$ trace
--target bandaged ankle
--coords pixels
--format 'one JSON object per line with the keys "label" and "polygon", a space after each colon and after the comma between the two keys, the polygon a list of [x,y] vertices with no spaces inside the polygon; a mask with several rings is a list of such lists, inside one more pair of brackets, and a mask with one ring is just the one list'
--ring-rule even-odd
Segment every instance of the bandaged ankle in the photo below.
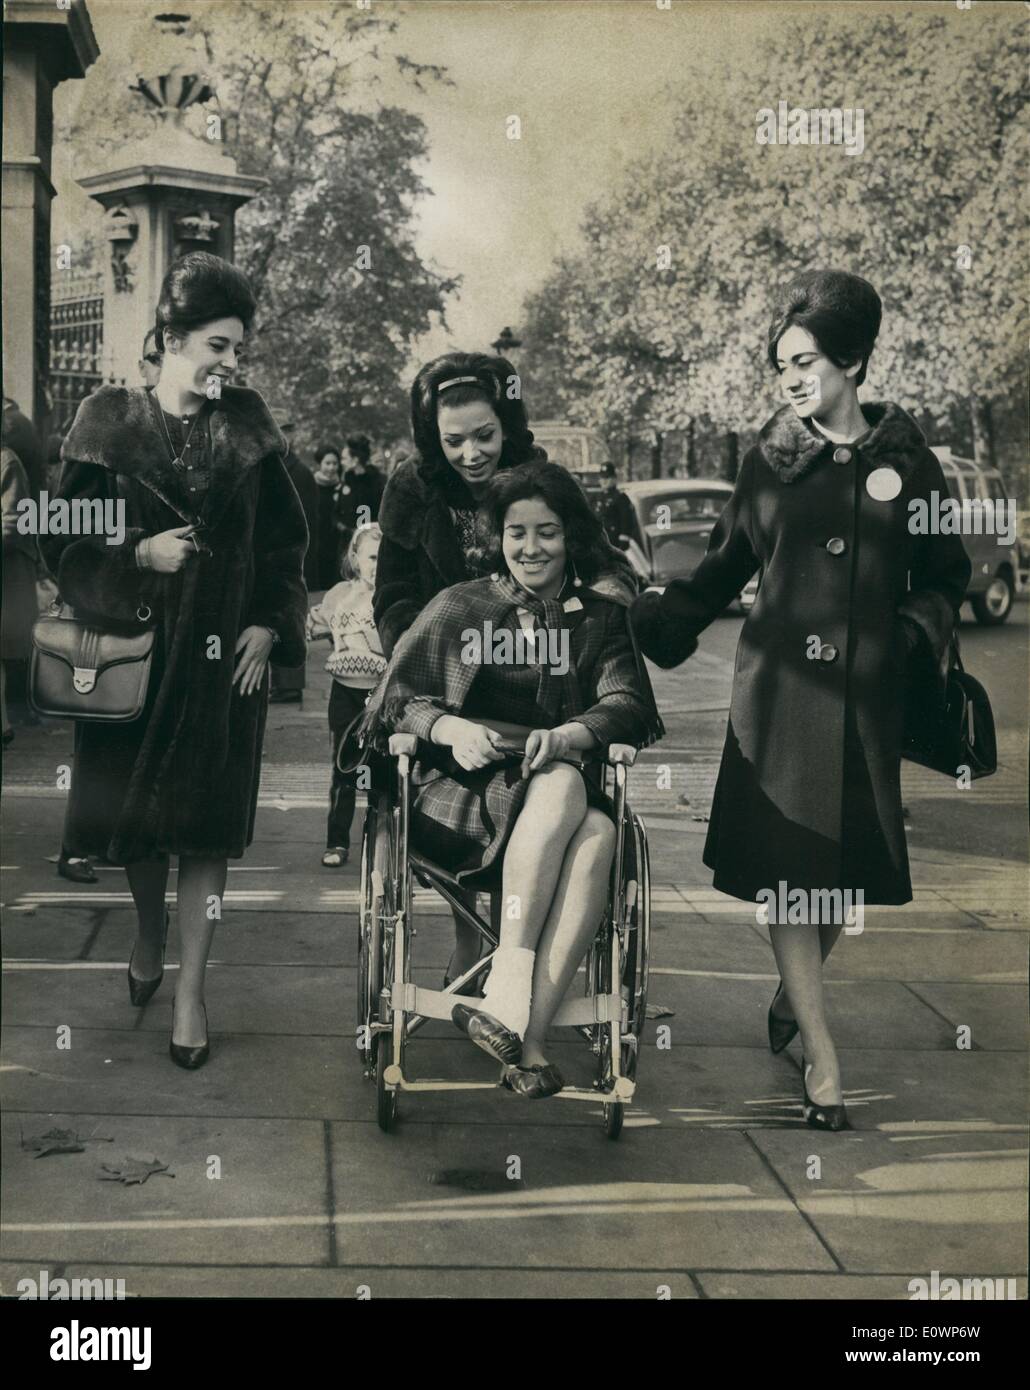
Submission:
{"label": "bandaged ankle", "polygon": [[535,961],[535,951],[527,948],[500,946],[494,954],[482,1004],[482,1010],[522,1037],[528,1024],[530,1011],[533,973]]}

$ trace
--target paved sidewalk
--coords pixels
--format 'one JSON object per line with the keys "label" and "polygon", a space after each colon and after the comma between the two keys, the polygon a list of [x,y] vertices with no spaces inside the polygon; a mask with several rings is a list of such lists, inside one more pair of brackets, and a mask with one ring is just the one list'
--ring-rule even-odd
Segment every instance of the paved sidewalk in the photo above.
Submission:
{"label": "paved sidewalk", "polygon": [[[765,1046],[765,1013],[776,975],[765,932],[744,905],[715,892],[700,859],[704,809],[654,802],[648,814],[655,884],[652,1002],[672,1012],[649,1024],[635,1105],[617,1144],[603,1137],[599,1107],[557,1101],[532,1107],[501,1091],[402,1096],[397,1132],[383,1136],[353,1048],[356,864],[336,874],[319,866],[324,813],[286,786],[271,746],[270,781],[251,854],[230,873],[227,916],[217,935],[208,984],[213,1059],[197,1074],[178,1071],[166,1057],[177,948],[173,926],[166,981],[145,1011],[131,1009],[124,981],[134,921],[123,872],[103,869],[97,886],[77,888],[54,875],[62,801],[29,788],[4,795],[4,1073],[2,1285],[7,1292],[23,1274],[122,1278],[131,1294],[352,1296],[365,1284],[373,1295],[654,1297],[662,1284],[676,1297],[906,1297],[915,1276],[1018,1277],[1025,1296],[1027,876],[1025,866],[912,844],[916,900],[903,909],[869,909],[862,934],[844,938],[831,960],[828,991],[854,1132],[824,1136],[801,1124],[798,1048],[774,1058]],[[420,1076],[489,1078],[497,1069],[446,1024],[430,1024],[410,1049]],[[448,959],[449,918],[420,894],[417,975],[435,983]],[[132,1186],[97,1179],[101,1164],[152,1154],[172,1172]],[[81,1135],[85,1151],[36,1157],[24,1144],[57,1128]],[[554,1050],[571,1081],[588,1081],[588,1056],[580,1043],[560,1042]],[[321,715],[317,684],[305,709],[276,715],[310,734]],[[918,826],[932,810],[911,786],[905,794]],[[58,748],[61,740],[40,729],[18,738]],[[300,766],[285,728],[278,755]]]}

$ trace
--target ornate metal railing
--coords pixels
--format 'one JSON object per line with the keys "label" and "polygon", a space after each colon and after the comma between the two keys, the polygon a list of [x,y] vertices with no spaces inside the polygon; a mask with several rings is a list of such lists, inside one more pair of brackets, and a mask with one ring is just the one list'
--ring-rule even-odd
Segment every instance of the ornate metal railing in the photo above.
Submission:
{"label": "ornate metal railing", "polygon": [[52,399],[54,427],[63,431],[74,415],[79,403],[102,381],[103,311],[102,277],[98,275],[64,275],[57,273],[53,278],[50,311],[50,359],[49,380]]}

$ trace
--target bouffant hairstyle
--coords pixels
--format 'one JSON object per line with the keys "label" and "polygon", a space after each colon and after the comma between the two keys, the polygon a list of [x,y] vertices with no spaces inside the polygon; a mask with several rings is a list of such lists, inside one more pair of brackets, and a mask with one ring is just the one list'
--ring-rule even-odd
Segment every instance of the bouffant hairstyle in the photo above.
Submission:
{"label": "bouffant hairstyle", "polygon": [[578,577],[588,585],[610,564],[610,551],[602,528],[578,482],[561,465],[545,462],[535,462],[493,477],[478,513],[477,526],[481,563],[484,571],[503,572],[506,568],[501,545],[506,516],[513,503],[539,497],[563,522],[568,557]]}
{"label": "bouffant hairstyle", "polygon": [[316,463],[320,462],[326,455],[333,455],[339,463],[341,456],[341,452],[339,446],[331,443],[325,443],[317,446],[314,452],[314,456]]}
{"label": "bouffant hairstyle", "polygon": [[796,325],[811,334],[823,353],[841,369],[861,361],[855,384],[860,386],[865,380],[867,365],[881,325],[882,303],[874,287],[865,279],[847,272],[832,270],[810,270],[799,275],[786,287],[768,336],[768,356],[773,367],[777,368],[777,347],[779,340],[790,326]]}
{"label": "bouffant hairstyle", "polygon": [[345,445],[354,458],[364,465],[368,464],[371,453],[371,444],[369,438],[363,434],[359,434],[346,437]]}
{"label": "bouffant hairstyle", "polygon": [[519,385],[519,377],[514,367],[505,357],[455,352],[438,357],[421,368],[414,380],[411,390],[411,417],[413,438],[420,457],[419,471],[426,482],[450,477],[450,469],[441,447],[436,417],[441,385],[458,378],[467,377],[473,380],[446,387],[441,399],[449,406],[484,400],[491,406],[500,421],[504,440],[499,466],[502,470],[523,463],[541,454],[535,448],[520,390],[512,397],[512,385]]}
{"label": "bouffant hairstyle", "polygon": [[238,268],[221,258],[206,252],[193,252],[174,261],[164,276],[156,313],[155,336],[157,351],[165,351],[164,330],[169,329],[178,334],[185,334],[215,320],[230,317],[240,318],[245,330],[250,329],[256,310],[256,301],[248,279]]}

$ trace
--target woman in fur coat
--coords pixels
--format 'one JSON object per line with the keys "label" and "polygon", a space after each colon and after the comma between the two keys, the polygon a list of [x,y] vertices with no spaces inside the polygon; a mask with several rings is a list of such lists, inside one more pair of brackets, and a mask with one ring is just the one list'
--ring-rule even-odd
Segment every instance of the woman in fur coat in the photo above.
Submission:
{"label": "woman in fur coat", "polygon": [[[767,1018],[771,1048],[778,1053],[800,1031],[804,1054],[804,1115],[812,1127],[838,1129],[847,1125],[837,1056],[824,1014],[822,964],[842,930],[843,892],[861,904],[902,904],[912,899],[900,789],[903,695],[907,676],[920,669],[930,679],[947,648],[971,569],[959,537],[914,534],[909,530],[910,502],[948,493],[940,465],[913,420],[895,404],[859,404],[858,394],[881,322],[881,301],[869,282],[842,271],[810,271],[793,281],[769,333],[767,351],[788,403],[766,423],[742,464],[734,492],[713,532],[706,557],[691,578],[641,596],[632,617],[643,652],[659,665],[674,667],[696,650],[698,635],[761,569],[761,588],[739,638],[728,729],[704,853],[716,888],[745,900],[770,903],[770,936],[782,979]],[[807,926],[772,909],[796,888],[829,911],[809,913]]]}
{"label": "woman in fur coat", "polygon": [[234,266],[206,253],[192,253],[171,266],[163,284],[157,312],[157,347],[165,353],[160,383],[152,390],[104,387],[82,402],[63,449],[62,498],[113,499],[125,505],[124,540],[110,545],[105,535],[50,537],[44,551],[66,604],[99,627],[139,630],[141,620],[156,623],[153,665],[143,714],[128,724],[78,723],[69,822],[76,845],[125,865],[138,916],[138,934],[128,971],[130,999],[144,1005],[161,983],[168,918],[164,903],[171,853],[179,856],[177,890],[180,960],[170,1052],[175,1063],[193,1070],[209,1056],[204,981],[207,958],[225,887],[228,858],[240,858],[253,836],[268,688],[268,661],[292,667],[304,660],[306,595],[301,571],[308,534],[301,505],[284,467],[285,442],[257,392],[227,385],[256,306],[247,280]]}

